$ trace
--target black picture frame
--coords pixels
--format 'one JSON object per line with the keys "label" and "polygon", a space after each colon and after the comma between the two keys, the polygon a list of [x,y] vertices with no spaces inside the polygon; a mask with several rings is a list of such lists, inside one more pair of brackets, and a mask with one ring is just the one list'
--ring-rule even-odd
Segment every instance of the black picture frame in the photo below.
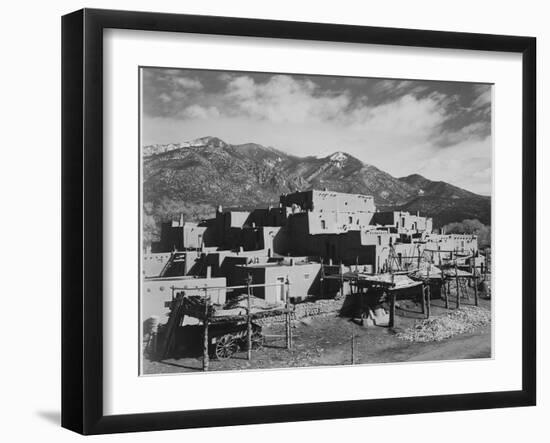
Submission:
{"label": "black picture frame", "polygon": [[[62,414],[62,426],[83,434],[95,434],[341,418],[526,406],[536,404],[536,278],[536,38],[526,37],[416,30],[207,16],[83,9],[64,16],[62,20]],[[523,201],[522,212],[522,389],[517,391],[493,392],[299,404],[268,405],[264,406],[106,416],[103,412],[102,272],[103,264],[103,181],[103,112],[103,31],[108,28],[293,39],[434,48],[446,48],[517,53],[522,54],[523,79],[522,116]]]}

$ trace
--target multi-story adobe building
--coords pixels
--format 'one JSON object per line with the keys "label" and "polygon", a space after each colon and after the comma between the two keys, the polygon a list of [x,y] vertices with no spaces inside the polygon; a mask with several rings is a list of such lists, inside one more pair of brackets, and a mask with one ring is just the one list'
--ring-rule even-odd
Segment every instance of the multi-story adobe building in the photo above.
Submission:
{"label": "multi-story adobe building", "polygon": [[[177,260],[169,261],[154,282],[154,287],[161,285],[163,280],[183,276],[204,279],[217,279],[215,284],[225,281],[228,286],[242,284],[243,272],[252,275],[256,283],[264,285],[290,276],[301,284],[293,284],[293,296],[297,299],[316,294],[321,263],[336,263],[348,266],[360,265],[376,274],[388,270],[392,260],[405,266],[411,265],[424,253],[437,265],[457,254],[478,254],[476,235],[438,234],[432,232],[433,224],[431,218],[402,211],[377,211],[373,196],[326,191],[311,190],[281,195],[278,207],[272,207],[250,211],[218,209],[214,218],[198,223],[179,221],[162,224],[161,238],[155,249],[161,253],[179,251]],[[256,291],[260,297],[279,299],[279,288]],[[144,267],[157,261],[148,256],[144,259]]]}

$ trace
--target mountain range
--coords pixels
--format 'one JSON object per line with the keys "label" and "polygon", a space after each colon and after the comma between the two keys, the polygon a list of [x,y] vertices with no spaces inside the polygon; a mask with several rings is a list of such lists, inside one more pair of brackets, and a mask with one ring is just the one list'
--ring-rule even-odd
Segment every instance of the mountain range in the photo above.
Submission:
{"label": "mountain range", "polygon": [[372,195],[378,208],[382,210],[403,210],[433,217],[435,227],[466,219],[478,219],[485,224],[490,224],[491,204],[490,197],[479,195],[442,181],[432,181],[418,174],[397,178],[344,152],[339,151],[324,157],[297,157],[273,148],[254,143],[232,145],[216,137],[207,136],[190,142],[150,145],[143,147],[143,192],[144,202],[155,216],[155,208],[168,203],[175,207],[182,202],[189,204],[246,208],[261,207],[277,203],[280,194],[309,189],[328,189],[334,191]]}

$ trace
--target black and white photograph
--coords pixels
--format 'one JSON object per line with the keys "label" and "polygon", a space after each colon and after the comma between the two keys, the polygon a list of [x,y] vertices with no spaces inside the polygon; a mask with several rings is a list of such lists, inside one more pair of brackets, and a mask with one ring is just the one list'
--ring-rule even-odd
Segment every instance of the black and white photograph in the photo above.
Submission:
{"label": "black and white photograph", "polygon": [[141,375],[211,371],[259,370],[329,366],[488,359],[493,358],[492,309],[491,221],[493,185],[493,84],[466,82],[210,70],[152,66],[139,68],[141,197],[140,219],[141,245],[140,308]]}
{"label": "black and white photograph", "polygon": [[188,2],[132,0],[5,2],[2,35],[3,156],[0,162],[2,199],[2,327],[4,334],[1,371],[2,414],[1,441],[74,443],[92,435],[93,442],[230,443],[334,443],[346,439],[410,443],[543,442],[550,409],[550,385],[540,376],[550,369],[550,323],[543,314],[550,308],[545,270],[550,268],[550,235],[544,234],[550,215],[550,155],[542,155],[550,112],[550,34],[544,2],[483,2],[467,0],[447,6],[436,0],[377,2],[223,1]]}

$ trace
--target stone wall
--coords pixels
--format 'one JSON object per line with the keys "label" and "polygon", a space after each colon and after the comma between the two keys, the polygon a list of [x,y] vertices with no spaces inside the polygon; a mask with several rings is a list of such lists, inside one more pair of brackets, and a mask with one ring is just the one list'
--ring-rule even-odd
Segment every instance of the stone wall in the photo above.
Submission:
{"label": "stone wall", "polygon": [[[294,309],[291,315],[291,320],[299,320],[308,317],[313,317],[338,314],[344,305],[345,297],[339,297],[334,299],[324,299],[308,302],[299,303],[294,305]],[[275,323],[281,323],[285,322],[285,315],[280,315],[257,320],[255,320],[255,323],[264,326]]]}

